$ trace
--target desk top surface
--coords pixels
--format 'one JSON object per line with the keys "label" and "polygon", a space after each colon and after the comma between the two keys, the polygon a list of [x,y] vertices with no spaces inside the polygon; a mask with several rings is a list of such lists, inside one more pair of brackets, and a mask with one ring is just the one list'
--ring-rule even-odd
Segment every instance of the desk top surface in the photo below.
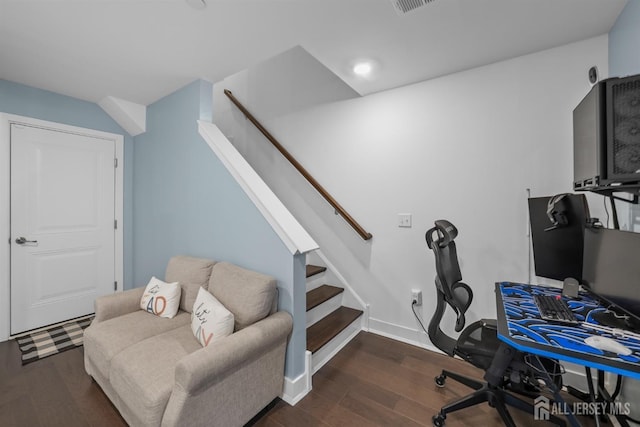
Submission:
{"label": "desk top surface", "polygon": [[[596,312],[606,311],[611,306],[591,293],[581,290],[578,297],[572,298],[562,297],[568,304],[577,319],[585,324],[574,325],[562,324],[543,320],[533,299],[533,295],[538,294],[557,296],[562,294],[562,290],[554,287],[506,282],[496,283],[498,330],[498,337],[521,351],[566,361],[635,378],[640,380],[640,339],[626,336],[621,337],[589,328],[589,324],[599,325],[593,317]],[[624,356],[592,347],[584,343],[584,338],[595,335],[599,335],[615,339],[633,351],[632,355]]]}

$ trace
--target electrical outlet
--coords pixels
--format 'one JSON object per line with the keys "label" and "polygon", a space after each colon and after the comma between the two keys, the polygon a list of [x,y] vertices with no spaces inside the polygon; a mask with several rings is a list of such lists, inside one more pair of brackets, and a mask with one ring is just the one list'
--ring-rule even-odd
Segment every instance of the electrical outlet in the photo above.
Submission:
{"label": "electrical outlet", "polygon": [[411,299],[412,305],[422,305],[422,291],[420,290],[412,289],[412,294]]}

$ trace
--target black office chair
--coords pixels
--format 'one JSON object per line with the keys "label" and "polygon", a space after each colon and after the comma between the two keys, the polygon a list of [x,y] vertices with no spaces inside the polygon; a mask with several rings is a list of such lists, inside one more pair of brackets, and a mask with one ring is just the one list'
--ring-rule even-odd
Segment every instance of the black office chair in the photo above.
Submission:
{"label": "black office chair", "polygon": [[[473,299],[473,292],[467,284],[463,283],[454,240],[458,233],[456,227],[446,220],[437,220],[433,228],[426,232],[427,245],[434,253],[437,274],[435,280],[437,292],[437,304],[435,312],[428,326],[428,334],[434,345],[450,356],[458,356],[475,366],[485,371],[484,381],[478,381],[445,369],[435,380],[437,386],[443,387],[447,378],[451,378],[475,390],[472,394],[445,405],[432,419],[434,426],[439,427],[444,425],[447,414],[478,404],[486,402],[497,410],[506,426],[516,426],[507,408],[507,404],[533,415],[533,405],[513,395],[513,392],[536,398],[540,393],[540,384],[536,372],[526,360],[526,356],[498,339],[496,321],[484,319],[477,321],[465,328],[465,314]],[[446,308],[445,303],[449,305],[456,313],[455,332],[461,332],[457,339],[448,336],[439,328]],[[557,362],[549,359],[541,361],[550,372],[559,372]],[[564,421],[552,415],[549,420],[560,426],[566,425]],[[561,375],[555,375],[556,385],[561,381]]]}

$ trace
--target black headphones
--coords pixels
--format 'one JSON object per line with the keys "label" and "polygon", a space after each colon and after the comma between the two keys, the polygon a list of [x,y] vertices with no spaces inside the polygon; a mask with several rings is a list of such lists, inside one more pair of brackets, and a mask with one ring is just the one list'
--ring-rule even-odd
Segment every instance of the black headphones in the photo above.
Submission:
{"label": "black headphones", "polygon": [[566,214],[567,210],[567,206],[566,201],[568,193],[563,193],[551,197],[548,202],[547,207],[547,215],[550,221],[553,225],[550,227],[545,229],[544,231],[548,231],[563,227],[568,225],[568,219]]}

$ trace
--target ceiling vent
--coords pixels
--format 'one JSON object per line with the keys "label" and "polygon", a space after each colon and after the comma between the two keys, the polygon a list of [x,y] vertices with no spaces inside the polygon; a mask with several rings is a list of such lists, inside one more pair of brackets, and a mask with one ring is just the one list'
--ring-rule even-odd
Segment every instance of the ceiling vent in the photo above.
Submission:
{"label": "ceiling vent", "polygon": [[425,6],[430,3],[436,0],[390,0],[399,15],[403,15],[416,9]]}

